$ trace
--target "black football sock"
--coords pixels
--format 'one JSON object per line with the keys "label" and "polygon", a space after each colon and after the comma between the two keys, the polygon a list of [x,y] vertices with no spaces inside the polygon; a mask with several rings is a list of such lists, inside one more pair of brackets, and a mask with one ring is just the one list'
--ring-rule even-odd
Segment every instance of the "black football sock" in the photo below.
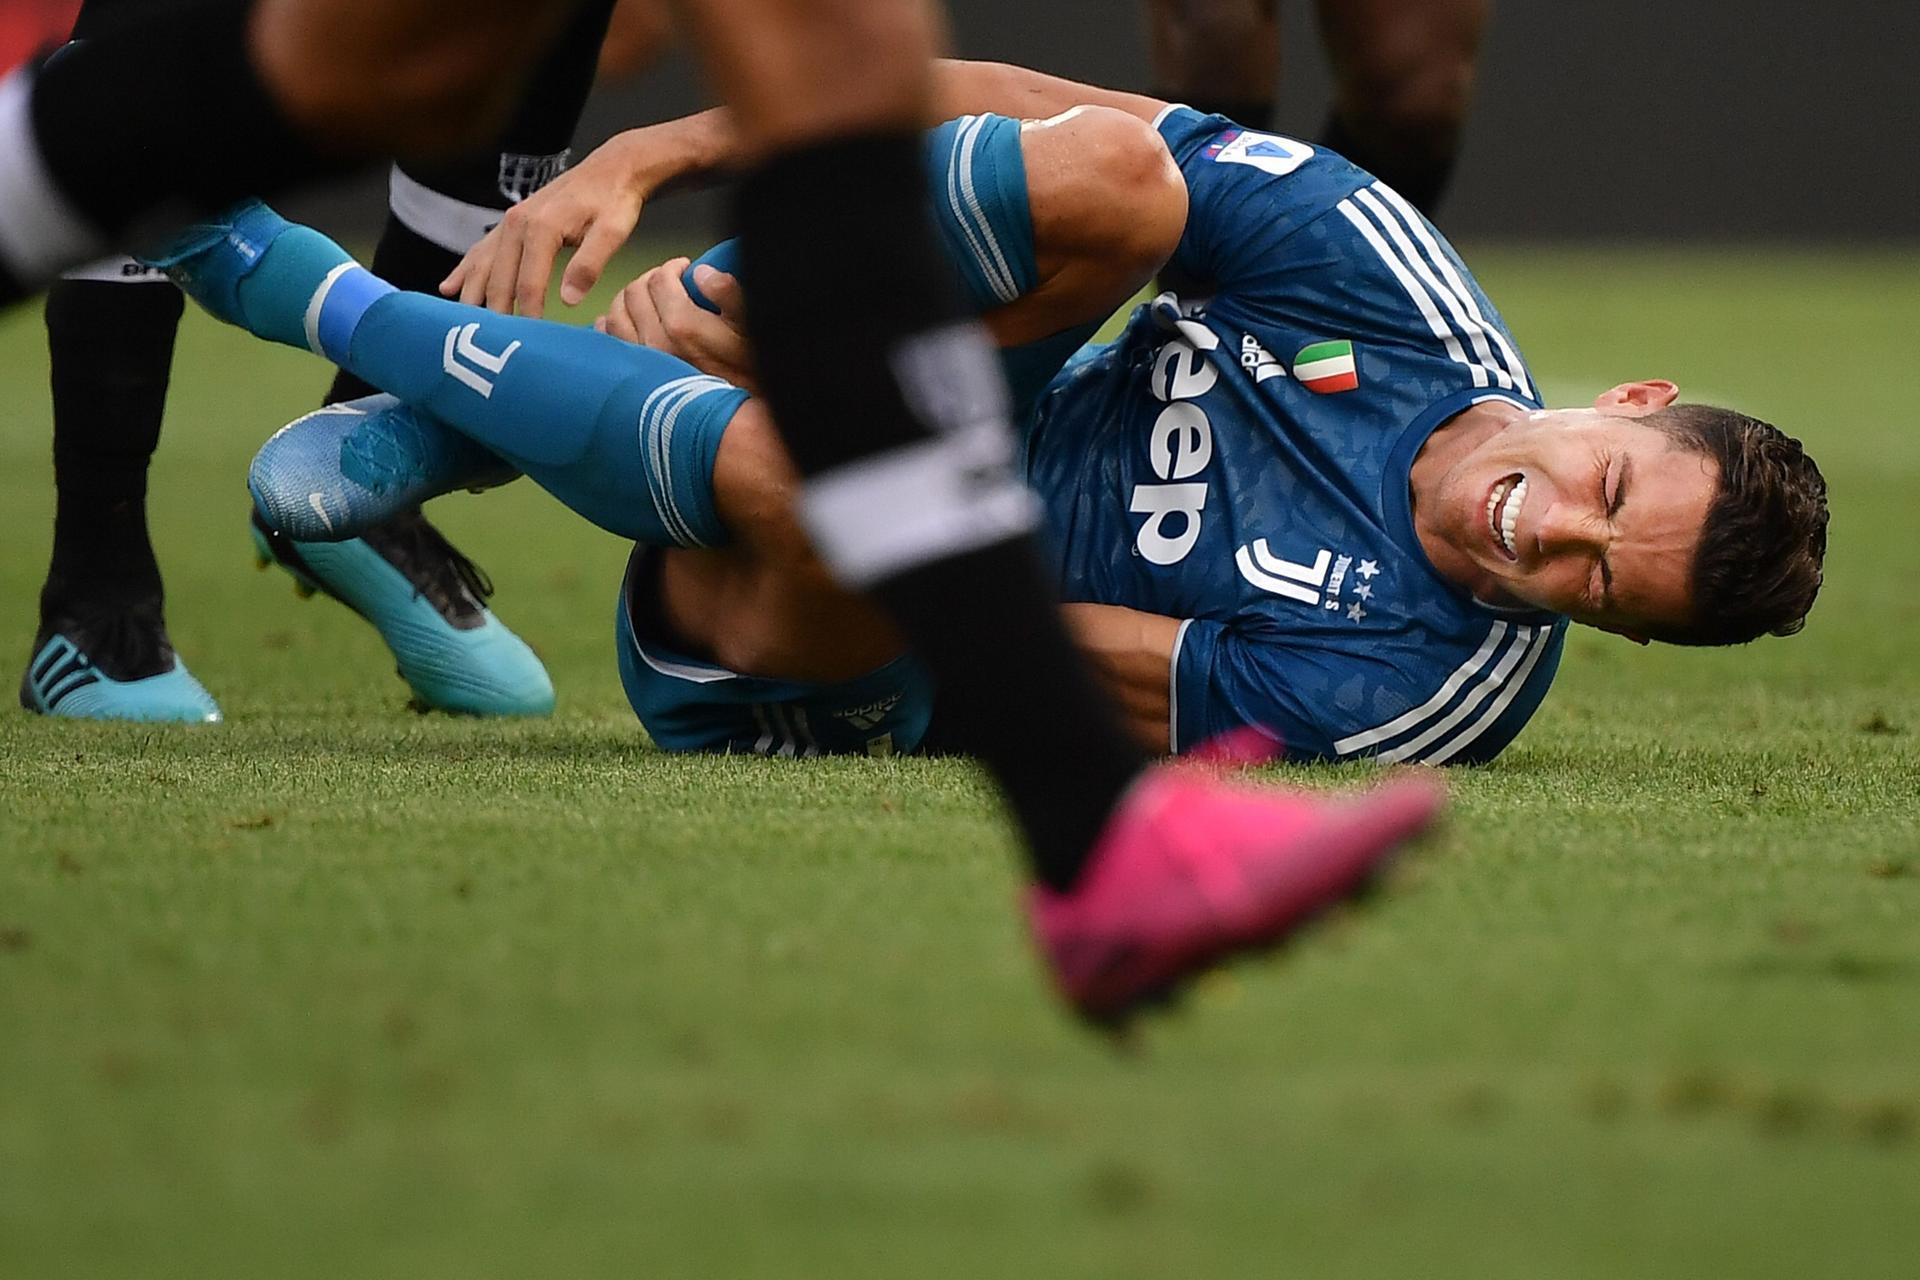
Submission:
{"label": "black football sock", "polygon": [[1337,111],[1329,115],[1319,142],[1386,183],[1430,219],[1436,214],[1457,163],[1457,138],[1417,140],[1390,150],[1360,139]]}
{"label": "black football sock", "polygon": [[148,467],[158,441],[168,387],[175,336],[185,299],[167,282],[112,283],[95,280],[61,280],[49,290],[46,306],[54,419],[54,455],[57,498],[52,559],[41,603],[43,619],[50,621],[73,611],[113,610],[160,599],[162,586],[147,527],[145,504]]}
{"label": "black football sock", "polygon": [[[927,207],[917,136],[904,133],[836,139],[777,154],[748,175],[737,196],[744,271],[755,283],[749,323],[765,394],[806,485],[800,503],[817,548],[842,583],[869,591],[890,611],[940,687],[942,715],[998,780],[1029,843],[1035,873],[1054,888],[1070,888],[1118,798],[1146,763],[1068,638],[1035,544],[1037,501],[1017,476],[1003,380],[982,326],[964,317],[950,267],[939,251]],[[888,282],[821,324],[821,300],[844,293],[847,265],[858,263],[863,276]]]}
{"label": "black football sock", "polygon": [[130,236],[156,233],[168,220],[221,207],[247,194],[267,195],[340,169],[349,159],[316,147],[282,114],[251,64],[246,39],[251,0],[176,0],[125,7],[100,20],[86,39],[69,44],[42,63],[0,81],[0,255],[21,287],[30,287]]}

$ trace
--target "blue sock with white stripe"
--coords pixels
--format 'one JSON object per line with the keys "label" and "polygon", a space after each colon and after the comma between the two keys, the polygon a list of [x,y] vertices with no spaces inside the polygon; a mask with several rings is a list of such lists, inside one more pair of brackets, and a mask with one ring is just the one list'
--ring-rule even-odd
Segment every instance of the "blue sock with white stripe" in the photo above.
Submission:
{"label": "blue sock with white stripe", "polygon": [[494,313],[425,294],[400,292],[354,263],[345,251],[314,229],[288,224],[258,205],[208,239],[174,254],[168,265],[209,309],[265,338],[311,349],[501,456],[582,515],[619,536],[656,545],[715,546],[727,541],[712,496],[712,467],[725,427],[747,394],[671,356],[585,329]]}
{"label": "blue sock with white stripe", "polygon": [[722,433],[748,394],[671,356],[588,330],[541,320],[508,317],[420,293],[390,293],[375,299],[354,318],[349,340],[340,349],[328,334],[331,297],[322,310],[323,345],[338,364],[498,454],[581,515],[619,536],[655,545],[718,546],[728,540],[712,499],[712,472]]}

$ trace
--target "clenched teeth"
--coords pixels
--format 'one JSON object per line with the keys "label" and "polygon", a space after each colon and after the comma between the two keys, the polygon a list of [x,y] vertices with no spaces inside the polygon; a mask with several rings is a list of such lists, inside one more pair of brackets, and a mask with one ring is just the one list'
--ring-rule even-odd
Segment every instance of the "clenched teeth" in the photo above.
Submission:
{"label": "clenched teeth", "polygon": [[1501,548],[1510,556],[1517,558],[1514,545],[1518,516],[1524,502],[1529,482],[1523,477],[1512,480],[1502,480],[1493,488],[1486,505],[1486,517],[1490,531]]}

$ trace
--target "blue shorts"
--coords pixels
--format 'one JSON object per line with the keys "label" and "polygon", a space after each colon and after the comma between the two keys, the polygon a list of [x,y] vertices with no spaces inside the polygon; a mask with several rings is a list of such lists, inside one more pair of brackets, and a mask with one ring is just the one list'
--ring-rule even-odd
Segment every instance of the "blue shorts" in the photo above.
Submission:
{"label": "blue shorts", "polygon": [[656,745],[666,751],[728,753],[810,757],[828,754],[887,756],[918,749],[932,719],[934,684],[917,661],[906,655],[850,682],[822,684],[748,676],[679,654],[651,639],[646,619],[653,614],[659,549],[640,545],[630,561],[616,611],[616,644],[621,678],[631,706]]}

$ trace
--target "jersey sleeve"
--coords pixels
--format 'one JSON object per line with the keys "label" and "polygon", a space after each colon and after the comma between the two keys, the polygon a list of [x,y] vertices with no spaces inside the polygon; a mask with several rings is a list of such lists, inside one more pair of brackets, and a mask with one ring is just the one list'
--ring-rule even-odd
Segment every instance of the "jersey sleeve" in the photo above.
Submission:
{"label": "jersey sleeve", "polygon": [[1397,392],[1418,393],[1393,409],[1400,416],[1450,390],[1468,388],[1504,393],[1530,407],[1539,406],[1530,377],[1501,318],[1451,245],[1404,198],[1337,154],[1296,140],[1242,129],[1227,119],[1173,106],[1156,125],[1181,169],[1189,191],[1189,221],[1169,267],[1182,292],[1208,297],[1227,321],[1292,342],[1274,356],[1305,355],[1317,338],[1350,342],[1361,365],[1362,397],[1383,386],[1366,367],[1398,377]]}
{"label": "jersey sleeve", "polygon": [[1216,620],[1196,619],[1182,624],[1171,672],[1171,748],[1181,753],[1230,730],[1252,726],[1280,739],[1289,760],[1332,760],[1375,757],[1390,762],[1470,764],[1490,760],[1517,735],[1542,701],[1557,669],[1565,626],[1494,622],[1483,641],[1449,670],[1397,660],[1389,653],[1364,658],[1347,651],[1285,643]]}
{"label": "jersey sleeve", "polygon": [[1339,200],[1368,181],[1364,173],[1337,155],[1300,140],[1243,129],[1226,118],[1175,105],[1163,112],[1156,125],[1187,182],[1190,209],[1186,229],[1169,265],[1182,277],[1214,288],[1256,283],[1283,275],[1288,267],[1289,240],[1324,217]]}
{"label": "jersey sleeve", "polygon": [[[931,214],[943,252],[968,310],[978,315],[1012,302],[1037,287],[1039,276],[1020,122],[1002,115],[970,115],[953,119],[925,133],[922,152]],[[1023,420],[1058,370],[1100,328],[1097,320],[999,353],[1017,420]],[[686,268],[681,279],[696,304],[717,311],[695,283],[694,269],[702,264],[738,276],[740,255],[737,241],[727,240],[709,250]]]}

